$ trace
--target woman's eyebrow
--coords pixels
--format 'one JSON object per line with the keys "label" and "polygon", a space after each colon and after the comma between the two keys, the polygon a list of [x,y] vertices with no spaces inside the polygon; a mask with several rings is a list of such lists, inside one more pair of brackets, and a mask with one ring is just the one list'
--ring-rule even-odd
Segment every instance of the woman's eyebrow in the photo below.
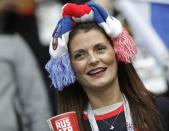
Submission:
{"label": "woman's eyebrow", "polygon": [[101,42],[99,43],[97,43],[94,47],[96,48],[102,46],[106,46],[102,44],[104,43]]}
{"label": "woman's eyebrow", "polygon": [[74,51],[73,50],[73,54],[78,53],[82,53],[87,52],[83,49],[78,49]]}

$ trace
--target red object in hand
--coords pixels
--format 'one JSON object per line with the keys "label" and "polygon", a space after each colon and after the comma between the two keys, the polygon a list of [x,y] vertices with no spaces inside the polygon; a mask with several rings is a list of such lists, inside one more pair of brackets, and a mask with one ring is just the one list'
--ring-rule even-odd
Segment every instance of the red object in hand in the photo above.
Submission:
{"label": "red object in hand", "polygon": [[77,119],[76,112],[72,111],[70,112],[64,113],[53,117],[47,120],[48,123],[51,130],[54,131],[80,131],[80,130]]}

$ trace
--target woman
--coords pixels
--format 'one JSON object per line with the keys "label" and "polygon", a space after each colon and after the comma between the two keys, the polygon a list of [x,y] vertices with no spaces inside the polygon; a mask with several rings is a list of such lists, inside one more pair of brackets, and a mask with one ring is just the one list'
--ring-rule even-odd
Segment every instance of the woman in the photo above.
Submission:
{"label": "woman", "polygon": [[[70,111],[76,111],[81,131],[91,130],[94,131],[106,131],[110,130],[119,131],[132,131],[136,130],[143,131],[163,131],[164,129],[161,121],[161,117],[156,105],[158,103],[154,95],[147,91],[132,65],[132,61],[136,54],[136,50],[134,42],[127,32],[122,27],[119,21],[111,16],[100,6],[92,2],[87,3],[82,5],[78,5],[70,3],[64,6],[62,14],[62,18],[59,22],[53,34],[53,35],[50,47],[50,53],[52,57],[46,67],[52,80],[54,86],[59,90],[58,95],[58,114]],[[163,103],[167,104],[168,101],[164,99]]]}

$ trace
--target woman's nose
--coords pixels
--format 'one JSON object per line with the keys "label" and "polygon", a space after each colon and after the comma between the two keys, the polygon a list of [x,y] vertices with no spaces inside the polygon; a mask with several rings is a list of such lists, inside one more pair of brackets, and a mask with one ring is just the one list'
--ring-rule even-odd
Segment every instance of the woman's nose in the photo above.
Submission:
{"label": "woman's nose", "polygon": [[95,65],[99,63],[99,59],[98,56],[92,53],[92,54],[89,55],[89,60],[88,61],[90,65]]}

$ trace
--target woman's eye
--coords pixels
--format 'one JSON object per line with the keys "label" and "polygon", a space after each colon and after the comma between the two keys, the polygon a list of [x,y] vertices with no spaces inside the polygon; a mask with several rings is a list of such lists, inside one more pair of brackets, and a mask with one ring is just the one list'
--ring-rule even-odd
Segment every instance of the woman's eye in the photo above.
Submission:
{"label": "woman's eye", "polygon": [[85,58],[86,54],[84,53],[78,53],[74,55],[74,59],[77,60],[83,60],[81,59]]}
{"label": "woman's eye", "polygon": [[104,53],[106,49],[106,47],[98,47],[97,50],[98,53]]}

